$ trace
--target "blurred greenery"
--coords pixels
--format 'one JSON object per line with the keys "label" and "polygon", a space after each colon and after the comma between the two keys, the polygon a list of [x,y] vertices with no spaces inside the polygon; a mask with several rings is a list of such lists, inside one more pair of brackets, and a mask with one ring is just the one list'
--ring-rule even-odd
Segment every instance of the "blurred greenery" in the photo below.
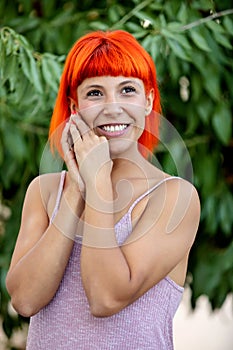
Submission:
{"label": "blurred greenery", "polygon": [[[207,295],[213,308],[220,308],[226,297],[233,290],[233,212],[232,113],[233,97],[232,80],[233,66],[232,51],[233,29],[232,2],[228,0],[217,1],[209,0],[170,1],[160,0],[102,0],[98,1],[38,0],[2,0],[0,4],[0,211],[0,292],[1,316],[5,333],[10,338],[14,329],[27,321],[9,312],[9,298],[5,286],[5,278],[18,231],[23,200],[28,184],[39,172],[40,164],[47,138],[49,123],[63,65],[67,53],[76,39],[91,30],[123,29],[132,33],[152,56],[156,64],[163,105],[164,114],[181,135],[189,152],[192,162],[194,176],[193,181],[199,192],[202,205],[201,222],[197,238],[191,253],[187,282],[192,290],[192,304],[194,308],[199,295]],[[157,152],[157,157],[164,170],[172,174],[176,173],[175,165],[167,151],[160,145]]]}

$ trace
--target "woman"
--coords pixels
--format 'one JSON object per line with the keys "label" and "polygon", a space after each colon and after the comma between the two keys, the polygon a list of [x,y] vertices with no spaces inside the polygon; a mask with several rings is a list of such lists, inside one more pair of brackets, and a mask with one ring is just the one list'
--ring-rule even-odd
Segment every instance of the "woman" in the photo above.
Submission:
{"label": "woman", "polygon": [[76,42],[67,57],[50,127],[50,140],[53,149],[57,148],[66,163],[67,171],[39,176],[30,184],[25,199],[20,230],[6,281],[13,305],[20,314],[31,317],[27,345],[27,350],[82,349],[153,349],[164,350],[173,349],[172,330],[172,320],[181,299],[185,280],[189,252],[194,241],[199,221],[200,210],[197,192],[190,183],[180,178],[170,176],[151,164],[147,159],[157,143],[158,115],[161,107],[153,60],[129,33],[122,31],[90,33]]}

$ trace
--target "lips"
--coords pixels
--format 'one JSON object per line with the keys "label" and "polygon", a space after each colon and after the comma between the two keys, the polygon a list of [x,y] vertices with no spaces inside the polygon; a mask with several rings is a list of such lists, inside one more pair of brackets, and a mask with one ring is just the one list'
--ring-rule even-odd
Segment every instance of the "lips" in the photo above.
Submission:
{"label": "lips", "polygon": [[99,129],[101,134],[107,136],[114,137],[124,135],[127,130],[129,126],[129,124],[105,124],[107,125],[102,125],[97,128]]}

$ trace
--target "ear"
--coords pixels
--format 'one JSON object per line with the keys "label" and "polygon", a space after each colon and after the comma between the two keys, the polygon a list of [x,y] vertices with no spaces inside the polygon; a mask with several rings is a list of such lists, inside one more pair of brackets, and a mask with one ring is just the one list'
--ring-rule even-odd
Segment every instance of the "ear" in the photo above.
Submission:
{"label": "ear", "polygon": [[146,101],[145,114],[148,115],[151,113],[153,107],[154,95],[154,89],[151,89],[147,95],[146,96]]}
{"label": "ear", "polygon": [[74,112],[76,113],[78,109],[77,103],[73,98],[69,97],[68,98],[69,102],[69,106],[71,113]]}

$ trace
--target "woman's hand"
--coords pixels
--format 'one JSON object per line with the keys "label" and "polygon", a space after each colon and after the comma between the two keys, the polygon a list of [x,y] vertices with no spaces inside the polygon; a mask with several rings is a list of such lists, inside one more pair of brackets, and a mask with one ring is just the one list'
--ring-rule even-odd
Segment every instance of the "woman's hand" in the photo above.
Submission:
{"label": "woman's hand", "polygon": [[62,136],[62,145],[66,163],[71,176],[72,180],[78,184],[81,192],[85,192],[85,186],[91,184],[95,184],[104,180],[106,176],[110,176],[112,168],[112,161],[110,157],[108,142],[106,138],[97,136],[81,118],[79,115],[71,118],[65,127]]}
{"label": "woman's hand", "polygon": [[110,157],[109,151],[109,147],[107,139],[103,136],[98,137],[81,118],[82,117],[76,116],[78,117],[72,117],[70,127],[70,133],[72,138],[73,144],[73,148],[75,157],[81,177],[85,185],[94,184],[98,183],[100,181],[105,180],[105,177],[111,175],[112,165],[112,161]]}

